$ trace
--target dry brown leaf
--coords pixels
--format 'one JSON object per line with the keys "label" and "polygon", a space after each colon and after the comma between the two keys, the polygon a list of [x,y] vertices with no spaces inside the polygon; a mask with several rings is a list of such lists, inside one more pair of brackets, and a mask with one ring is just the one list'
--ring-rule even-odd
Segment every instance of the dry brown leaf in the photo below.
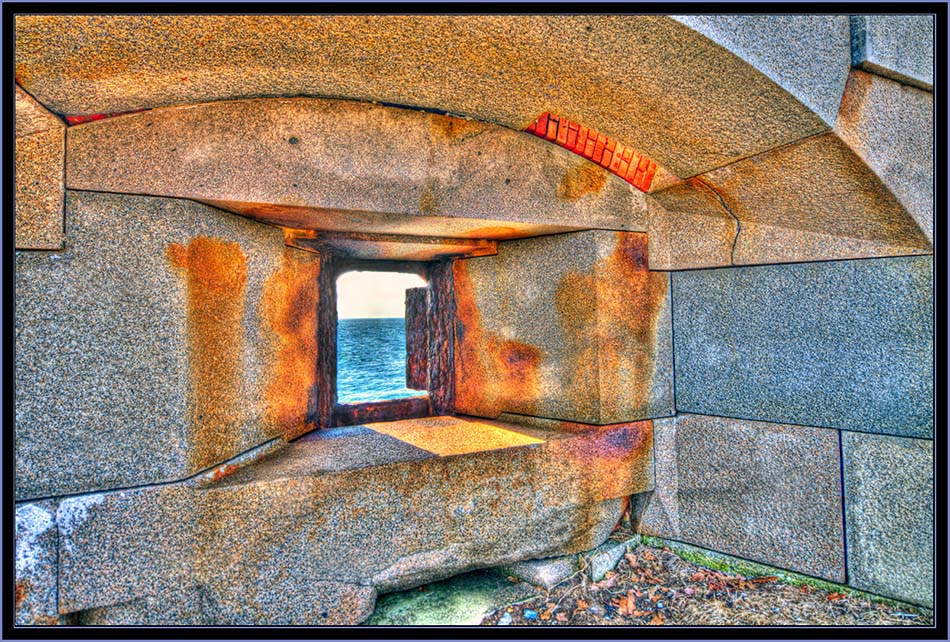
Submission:
{"label": "dry brown leaf", "polygon": [[690,581],[697,582],[697,581],[701,581],[705,578],[705,574],[701,572],[696,572],[698,573],[694,573],[689,577]]}
{"label": "dry brown leaf", "polygon": [[585,600],[581,599],[578,599],[576,605],[576,610],[580,611],[588,609],[588,605]]}
{"label": "dry brown leaf", "polygon": [[763,576],[757,577],[750,580],[755,583],[760,583],[773,582],[779,579],[777,576]]}
{"label": "dry brown leaf", "polygon": [[645,617],[650,615],[653,614],[653,611],[644,611],[636,610],[631,613],[634,617]]}
{"label": "dry brown leaf", "polygon": [[544,611],[539,614],[539,619],[543,621],[545,621],[550,620],[552,615],[550,609]]}
{"label": "dry brown leaf", "polygon": [[648,623],[650,625],[660,625],[664,624],[664,618],[661,613],[657,612],[654,616]]}
{"label": "dry brown leaf", "polygon": [[564,613],[558,613],[555,615],[555,619],[560,622],[567,622],[568,618],[566,614]]}
{"label": "dry brown leaf", "polygon": [[637,556],[633,554],[628,553],[624,555],[624,556],[627,561],[631,567],[636,568],[638,564]]}
{"label": "dry brown leaf", "polygon": [[832,593],[826,598],[830,601],[835,601],[847,598],[846,594],[838,593]]}

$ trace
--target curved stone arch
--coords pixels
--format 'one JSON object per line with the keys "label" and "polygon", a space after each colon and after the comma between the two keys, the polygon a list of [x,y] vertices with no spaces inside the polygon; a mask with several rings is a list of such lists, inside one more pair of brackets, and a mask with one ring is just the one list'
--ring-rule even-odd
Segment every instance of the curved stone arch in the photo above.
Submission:
{"label": "curved stone arch", "polygon": [[[752,263],[928,253],[932,250],[932,205],[917,184],[927,179],[927,163],[915,163],[910,187],[905,176],[869,151],[851,113],[842,121],[836,105],[856,103],[845,87],[850,60],[847,16],[806,17],[516,16],[263,17],[259,16],[27,16],[17,22],[17,81],[53,110],[66,114],[138,110],[189,102],[178,109],[206,109],[193,103],[252,95],[330,95],[461,114],[518,131],[531,126],[539,115],[548,113],[593,129],[649,157],[658,164],[648,225],[638,213],[630,226],[610,224],[613,229],[649,230],[659,251],[650,263],[661,269]],[[266,218],[273,214],[270,201],[204,198],[204,202]],[[61,32],[74,34],[79,49],[64,46]],[[291,218],[273,221],[292,226],[306,214],[299,210]],[[590,176],[579,176],[580,188],[589,192]],[[595,217],[576,227],[602,227]],[[280,202],[284,211],[309,204]],[[518,220],[518,215],[506,213],[493,220]],[[448,235],[470,235],[471,227]]]}
{"label": "curved stone arch", "polygon": [[756,67],[693,28],[664,16],[325,16],[321,17],[161,16],[24,16],[17,22],[17,81],[52,110],[67,115],[116,112],[255,96],[310,96],[341,97],[440,110],[522,130],[544,111],[571,119],[639,149],[678,176],[688,177],[828,129],[823,119]]}

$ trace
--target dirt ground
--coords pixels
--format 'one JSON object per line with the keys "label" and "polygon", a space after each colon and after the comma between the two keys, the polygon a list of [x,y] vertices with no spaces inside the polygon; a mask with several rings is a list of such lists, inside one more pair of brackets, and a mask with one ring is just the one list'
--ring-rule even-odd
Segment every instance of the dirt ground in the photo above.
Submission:
{"label": "dirt ground", "polygon": [[600,582],[593,583],[583,570],[557,586],[534,599],[496,611],[482,621],[482,625],[545,625],[590,626],[687,625],[702,626],[725,625],[830,625],[834,626],[933,625],[933,612],[906,606],[876,603],[866,599],[805,586],[793,586],[771,576],[749,578],[723,573],[688,562],[668,549],[640,545]]}

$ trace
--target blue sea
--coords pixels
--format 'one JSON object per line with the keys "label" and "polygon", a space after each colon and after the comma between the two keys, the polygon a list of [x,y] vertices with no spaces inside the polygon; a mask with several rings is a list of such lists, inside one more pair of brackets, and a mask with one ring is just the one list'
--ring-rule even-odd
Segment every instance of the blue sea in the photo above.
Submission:
{"label": "blue sea", "polygon": [[405,388],[406,375],[405,318],[339,319],[337,331],[337,386],[339,403],[360,403],[425,395],[426,391]]}

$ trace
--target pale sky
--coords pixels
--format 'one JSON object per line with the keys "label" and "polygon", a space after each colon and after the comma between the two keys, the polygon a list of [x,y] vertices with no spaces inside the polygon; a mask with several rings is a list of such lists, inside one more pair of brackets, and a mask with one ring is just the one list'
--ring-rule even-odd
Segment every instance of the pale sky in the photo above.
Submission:
{"label": "pale sky", "polygon": [[337,280],[338,318],[378,318],[405,317],[405,292],[407,288],[423,287],[427,285],[423,278],[414,274],[387,272],[351,271],[343,274]]}

